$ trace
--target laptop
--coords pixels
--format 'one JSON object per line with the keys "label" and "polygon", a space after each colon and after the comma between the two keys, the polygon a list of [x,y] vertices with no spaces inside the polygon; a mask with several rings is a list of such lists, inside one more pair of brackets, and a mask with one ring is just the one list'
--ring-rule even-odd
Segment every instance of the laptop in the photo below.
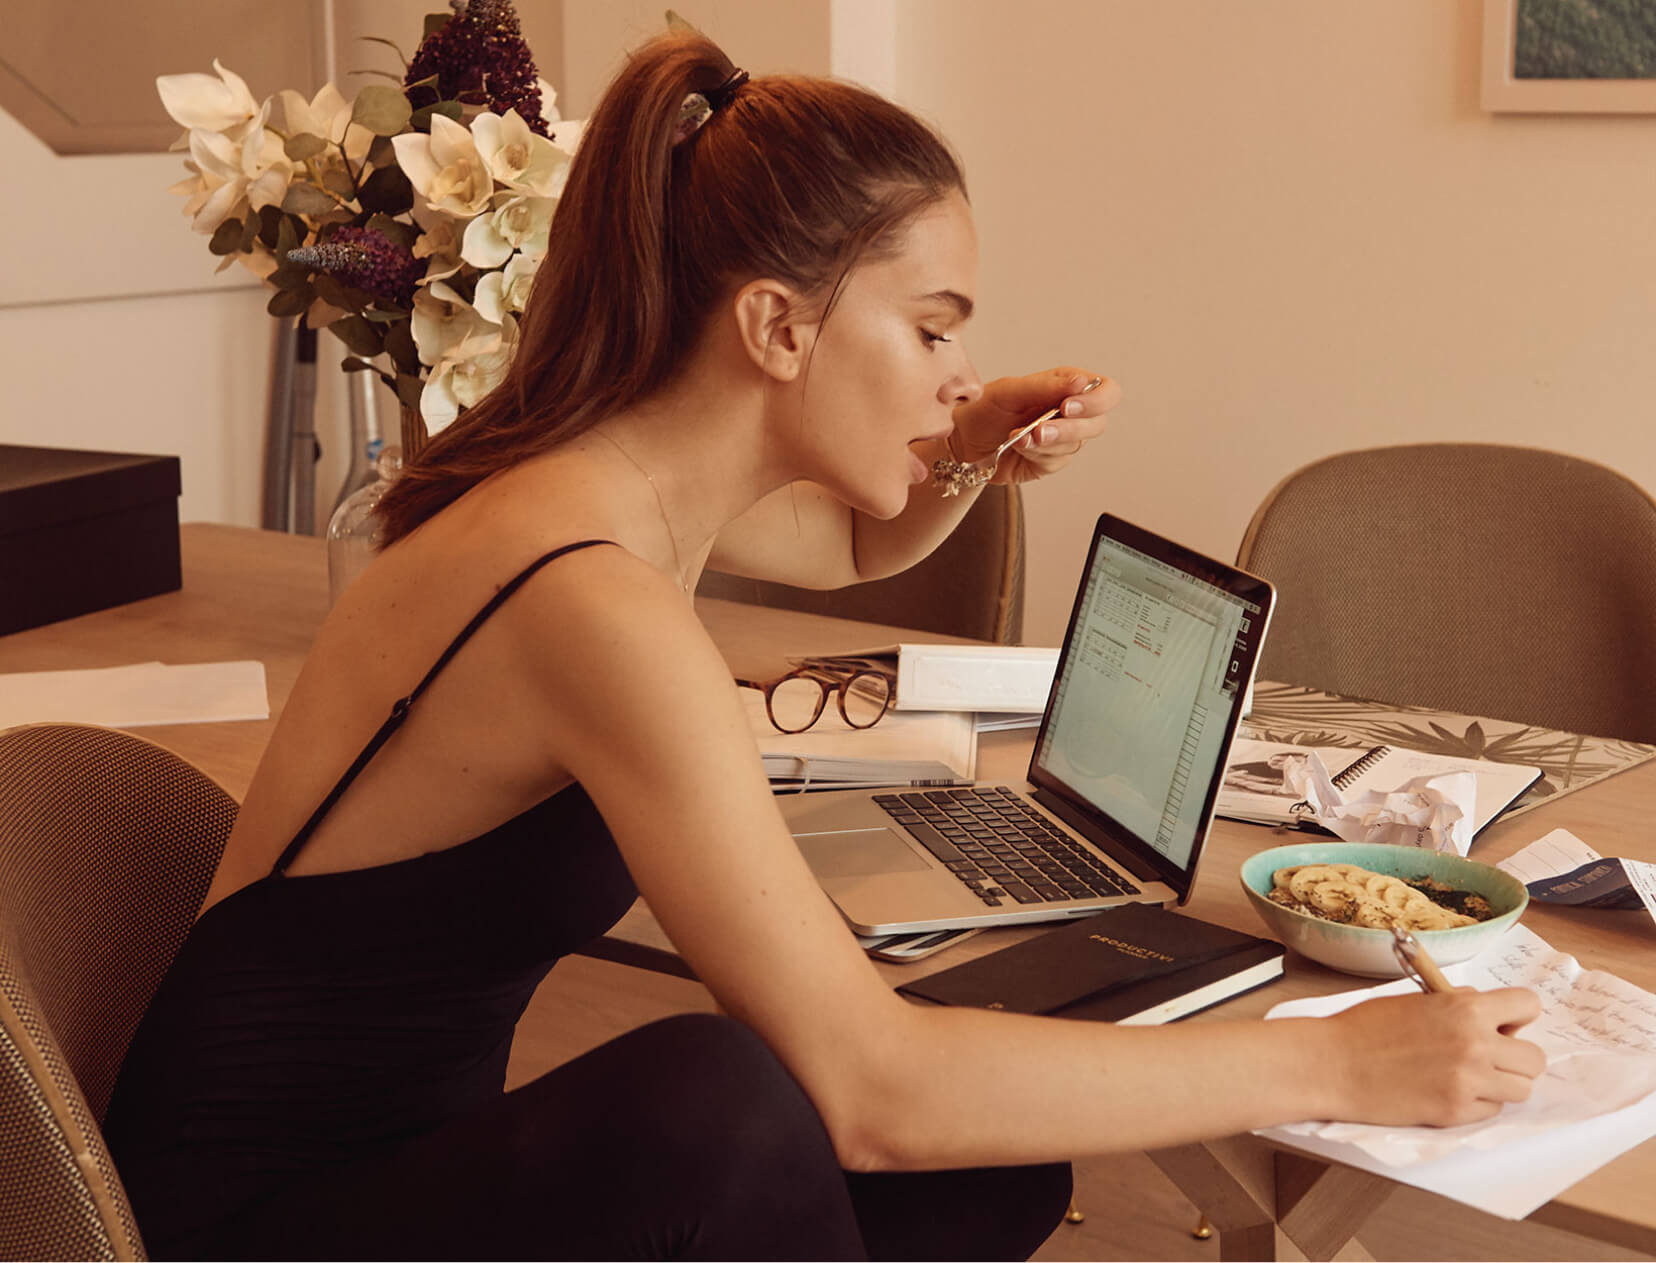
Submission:
{"label": "laptop", "polygon": [[778,798],[784,817],[813,872],[857,934],[881,935],[1062,920],[1129,903],[1183,904],[1189,897],[1231,744],[1267,627],[1275,593],[1268,582],[1106,514],[1097,522],[1025,782],[954,788],[825,791]]}

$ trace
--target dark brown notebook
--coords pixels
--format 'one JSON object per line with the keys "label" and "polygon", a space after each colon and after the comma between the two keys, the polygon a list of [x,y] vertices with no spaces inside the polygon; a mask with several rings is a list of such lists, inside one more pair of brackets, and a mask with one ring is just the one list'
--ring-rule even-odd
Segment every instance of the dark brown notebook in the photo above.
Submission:
{"label": "dark brown notebook", "polygon": [[1078,920],[1024,942],[900,986],[900,993],[938,1003],[1133,1024],[1168,1022],[1271,981],[1282,974],[1283,945],[1152,906],[1132,905]]}

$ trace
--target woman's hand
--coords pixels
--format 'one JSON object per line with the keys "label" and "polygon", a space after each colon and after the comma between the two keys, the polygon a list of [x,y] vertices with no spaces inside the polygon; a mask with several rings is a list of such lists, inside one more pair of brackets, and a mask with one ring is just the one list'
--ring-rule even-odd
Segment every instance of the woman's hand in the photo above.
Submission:
{"label": "woman's hand", "polygon": [[[999,483],[1026,482],[1052,474],[1065,465],[1085,443],[1103,431],[1108,411],[1120,401],[1121,389],[1113,379],[1075,367],[1065,366],[1021,377],[997,379],[985,385],[981,398],[955,409],[956,432],[950,443],[958,459],[969,462],[987,459],[1011,432],[1057,406],[1061,414],[1024,438],[1001,457],[993,481]],[[1080,392],[1095,375],[1103,379],[1098,387],[1085,394]]]}
{"label": "woman's hand", "polygon": [[1492,1117],[1506,1103],[1526,1100],[1547,1061],[1541,1048],[1513,1033],[1539,1015],[1540,1003],[1534,992],[1517,987],[1486,992],[1463,989],[1443,994],[1380,998],[1353,1007],[1327,1020],[1342,1026],[1346,1050],[1339,1089],[1343,1106],[1335,1116],[1343,1120],[1388,1125],[1454,1126]]}

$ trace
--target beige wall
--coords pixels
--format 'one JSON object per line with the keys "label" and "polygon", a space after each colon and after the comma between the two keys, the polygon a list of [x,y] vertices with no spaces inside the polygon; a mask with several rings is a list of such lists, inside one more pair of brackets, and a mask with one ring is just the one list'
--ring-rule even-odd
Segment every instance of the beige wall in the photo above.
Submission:
{"label": "beige wall", "polygon": [[[1604,461],[1656,490],[1656,168],[1656,117],[1490,117],[1477,108],[1479,0],[822,0],[681,0],[678,8],[753,70],[833,71],[882,86],[941,125],[967,163],[983,246],[982,303],[970,343],[984,373],[1017,372],[1063,360],[1104,368],[1127,392],[1111,431],[1064,477],[1030,491],[1029,640],[1057,640],[1093,515],[1107,507],[1222,556],[1232,554],[1254,504],[1292,467],[1339,448],[1442,437],[1546,445]],[[185,454],[185,517],[255,522],[270,333],[262,291],[211,276],[211,260],[164,189],[177,177],[177,157],[57,159],[0,116],[0,164],[14,193],[0,204],[0,439]],[[525,30],[568,115],[585,114],[626,48],[660,28],[660,3],[524,0]],[[337,59],[347,69],[384,52],[351,36],[393,32],[410,49],[429,0],[335,0]],[[340,452],[344,392],[327,371],[317,417],[333,461]],[[319,499],[330,502],[336,476],[326,470]]]}
{"label": "beige wall", "polygon": [[[1608,463],[1656,491],[1656,117],[1490,117],[1477,108],[1481,5],[1475,0],[1019,0],[904,0],[899,5],[899,97],[940,124],[966,161],[982,242],[981,313],[969,338],[982,372],[1011,372],[1067,360],[1108,370],[1126,390],[1115,423],[1069,475],[1030,491],[1028,640],[1057,642],[1094,515],[1107,508],[1224,557],[1233,555],[1252,509],[1281,476],[1306,461],[1345,448],[1442,438],[1548,446]],[[1443,488],[1397,488],[1399,510]]]}

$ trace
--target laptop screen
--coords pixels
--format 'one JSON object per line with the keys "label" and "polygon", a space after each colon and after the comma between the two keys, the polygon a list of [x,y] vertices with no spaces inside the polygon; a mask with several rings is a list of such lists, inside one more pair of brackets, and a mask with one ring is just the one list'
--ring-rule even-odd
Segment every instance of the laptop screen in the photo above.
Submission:
{"label": "laptop screen", "polygon": [[1126,833],[1149,864],[1184,892],[1193,873],[1229,745],[1268,618],[1272,592],[1265,582],[1106,515],[1099,521],[1031,767],[1030,780],[1114,825],[1105,831],[1122,842]]}

